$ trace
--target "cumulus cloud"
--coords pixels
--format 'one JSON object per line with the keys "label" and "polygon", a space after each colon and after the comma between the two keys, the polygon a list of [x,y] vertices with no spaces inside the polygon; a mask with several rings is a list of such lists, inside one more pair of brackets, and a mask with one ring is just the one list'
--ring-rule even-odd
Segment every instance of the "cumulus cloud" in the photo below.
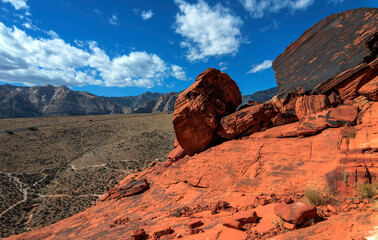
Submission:
{"label": "cumulus cloud", "polygon": [[90,85],[113,86],[123,87],[127,86],[146,87],[152,87],[163,83],[164,79],[170,75],[176,76],[182,79],[185,74],[181,68],[175,65],[169,66],[158,55],[145,52],[134,51],[129,54],[110,58],[102,49],[98,47],[96,42],[85,43],[76,41],[80,43],[79,47],[73,46],[61,39],[55,32],[51,31],[45,32],[53,38],[35,38],[28,35],[23,31],[15,27],[9,28],[0,22],[0,81],[19,83],[30,85],[45,84],[77,86]]}
{"label": "cumulus cloud", "polygon": [[118,25],[118,18],[117,14],[113,14],[111,18],[109,18],[109,23],[113,25]]}
{"label": "cumulus cloud", "polygon": [[11,5],[17,10],[23,9],[27,9],[30,7],[27,4],[27,0],[2,0],[2,2],[7,3],[13,4]]}
{"label": "cumulus cloud", "polygon": [[141,17],[144,19],[142,20],[147,20],[153,17],[154,13],[153,15],[153,12],[150,10],[146,11],[142,11],[141,13]]}
{"label": "cumulus cloud", "polygon": [[185,39],[179,44],[184,48],[188,48],[187,58],[189,61],[204,60],[211,56],[218,56],[228,54],[237,54],[241,40],[241,34],[239,29],[243,22],[240,18],[231,14],[229,9],[224,7],[220,3],[211,8],[205,1],[200,0],[195,4],[190,4],[183,0],[177,0],[175,1],[181,11],[176,16],[175,29],[176,33],[180,34]]}
{"label": "cumulus cloud", "polygon": [[270,60],[265,60],[263,63],[256,65],[251,66],[254,67],[246,73],[248,74],[253,73],[260,72],[264,70],[272,67],[272,62],[274,61]]}
{"label": "cumulus cloud", "polygon": [[171,66],[172,70],[172,76],[179,80],[181,80],[186,81],[187,79],[185,72],[182,67],[175,65],[173,65]]}
{"label": "cumulus cloud", "polygon": [[[290,11],[294,12],[298,10],[304,10],[314,3],[315,0],[239,0],[247,11],[250,12],[251,16],[255,18],[260,18],[264,17],[267,13],[276,13],[284,9],[288,9]],[[339,1],[341,0],[337,0],[335,1]]]}

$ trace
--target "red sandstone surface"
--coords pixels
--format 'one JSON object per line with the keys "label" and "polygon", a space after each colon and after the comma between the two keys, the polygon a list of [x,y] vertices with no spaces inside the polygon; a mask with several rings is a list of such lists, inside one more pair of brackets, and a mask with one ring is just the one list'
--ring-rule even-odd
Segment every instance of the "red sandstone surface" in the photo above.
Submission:
{"label": "red sandstone surface", "polygon": [[[298,201],[303,197],[303,190],[306,184],[315,182],[319,185],[347,195],[354,196],[356,178],[363,180],[367,169],[375,177],[378,171],[376,167],[378,143],[378,103],[370,102],[363,106],[364,112],[359,124],[354,126],[356,133],[355,138],[343,138],[343,128],[329,128],[314,136],[302,138],[282,138],[274,135],[276,128],[252,134],[249,138],[224,142],[192,157],[188,156],[168,165],[162,164],[149,168],[138,174],[128,176],[113,191],[120,189],[130,189],[130,183],[139,180],[142,184],[146,178],[151,187],[143,193],[120,198],[102,201],[95,206],[77,215],[40,230],[12,237],[10,239],[130,239],[134,232],[142,227],[149,237],[169,226],[175,236],[181,235],[186,239],[203,239],[214,237],[229,239],[247,239],[248,234],[259,238],[274,236],[282,231],[275,228],[274,221],[281,220],[274,212],[274,208],[288,196]],[[355,203],[344,201],[343,197],[341,206],[330,207],[333,211],[325,210],[324,221],[317,222],[312,226],[278,235],[279,239],[292,239],[299,236],[304,236],[308,239],[323,236],[332,239],[345,239],[356,235],[367,236],[377,234],[378,213],[371,203]],[[242,223],[242,230],[238,230],[238,215],[246,215],[253,210],[259,218],[257,223]],[[201,220],[203,232],[189,236],[190,230],[188,224]],[[350,184],[346,185],[341,178],[345,170],[349,171]],[[214,205],[218,205],[216,214],[211,214],[211,210]],[[267,203],[262,206],[257,199],[266,199]],[[226,201],[230,205],[224,204],[220,207],[218,201]]]}
{"label": "red sandstone surface", "polygon": [[[97,205],[81,213],[45,228],[11,237],[9,239],[201,239],[357,239],[378,239],[378,195],[363,199],[358,192],[359,185],[371,186],[377,182],[378,168],[378,104],[376,94],[378,60],[365,55],[369,61],[346,71],[317,86],[315,92],[297,91],[286,96],[278,95],[269,102],[248,107],[235,111],[241,101],[239,89],[228,75],[212,68],[199,75],[196,82],[179,96],[173,118],[177,140],[167,162],[155,164],[140,173],[128,176],[101,198]],[[325,201],[311,206],[306,190],[321,189],[320,196]],[[371,39],[366,44],[374,46],[378,40],[375,33],[362,26],[365,32],[359,39]],[[350,20],[346,19],[353,10],[326,19],[346,25]],[[377,11],[362,9],[368,27]],[[293,51],[300,40],[290,45],[286,51]],[[364,46],[360,41],[355,46]]]}

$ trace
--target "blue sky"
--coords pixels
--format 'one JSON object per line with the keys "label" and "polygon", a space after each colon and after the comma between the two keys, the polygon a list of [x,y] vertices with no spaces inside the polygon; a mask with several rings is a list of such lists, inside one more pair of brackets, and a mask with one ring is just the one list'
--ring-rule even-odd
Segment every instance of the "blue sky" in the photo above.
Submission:
{"label": "blue sky", "polygon": [[174,91],[180,91],[190,86],[198,75],[208,67],[214,67],[228,73],[238,84],[242,94],[249,94],[276,86],[271,62],[307,29],[326,16],[349,9],[363,7],[378,7],[378,1],[373,0],[182,0],[17,0],[0,0],[0,84],[6,83],[29,86],[49,84],[56,85],[68,85],[72,90],[84,91],[103,96],[128,96],[141,94],[147,91],[164,93]]}

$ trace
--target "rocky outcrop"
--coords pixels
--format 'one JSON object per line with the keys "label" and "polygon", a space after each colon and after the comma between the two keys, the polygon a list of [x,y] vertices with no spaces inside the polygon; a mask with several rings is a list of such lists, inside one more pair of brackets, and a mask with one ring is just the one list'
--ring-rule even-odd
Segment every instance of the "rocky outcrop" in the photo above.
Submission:
{"label": "rocky outcrop", "polygon": [[242,101],[240,90],[236,84],[228,75],[213,68],[209,68],[198,76],[195,83],[182,93],[179,96],[175,104],[175,110],[173,116],[173,125],[178,141],[187,154],[192,155],[205,149],[216,140],[216,130],[222,117],[235,111]]}
{"label": "rocky outcrop", "polygon": [[295,109],[296,114],[299,120],[301,120],[308,116],[316,113],[328,108],[330,105],[328,98],[326,95],[305,95],[300,97],[299,97],[296,102]]}
{"label": "rocky outcrop", "polygon": [[[329,239],[337,239],[352,238],[357,232],[365,237],[371,236],[370,232],[375,231],[377,212],[371,208],[372,204],[362,202],[357,204],[341,197],[341,193],[348,192],[355,194],[357,176],[360,180],[368,180],[366,166],[373,181],[376,181],[377,168],[375,167],[378,144],[376,136],[377,130],[378,103],[368,102],[361,110],[363,116],[354,128],[355,134],[344,134],[345,128],[329,128],[316,135],[302,138],[279,138],[272,136],[261,137],[261,133],[276,132],[278,128],[289,126],[285,125],[252,134],[249,139],[244,139],[227,141],[191,157],[186,157],[168,165],[157,164],[135,175],[128,176],[114,189],[125,189],[133,179],[148,179],[150,189],[130,196],[102,201],[95,206],[77,215],[45,228],[13,237],[10,239],[109,239],[132,235],[143,226],[146,237],[167,229],[173,230],[167,236],[180,236],[184,239],[205,239],[224,235],[234,239],[245,239],[249,233],[257,239],[270,236],[276,239],[293,239],[292,235],[300,238],[300,232],[308,239],[316,239],[319,235]],[[313,182],[339,194],[335,195],[342,205],[333,205],[336,200],[329,201],[330,206],[323,206],[324,213],[319,206],[318,212],[324,220],[320,222],[313,220],[313,226],[301,220],[301,214],[291,219],[281,212],[284,224],[280,224],[280,218],[273,212],[277,204],[293,205],[291,198],[295,202],[304,201],[303,190],[307,183]],[[194,229],[202,229],[192,236],[188,225],[196,221],[202,221],[203,225]],[[297,228],[308,226],[294,231],[290,230],[279,231],[279,225],[292,230],[297,222]],[[116,222],[120,225],[111,225],[114,221],[121,218],[129,220],[123,225],[121,220]],[[348,170],[348,185],[343,186],[345,177],[344,170]],[[245,223],[245,219],[259,217],[255,223]],[[216,214],[211,214],[214,205],[218,206]],[[291,220],[292,225],[284,223]]]}
{"label": "rocky outcrop", "polygon": [[371,100],[376,101],[378,101],[378,76],[377,76],[369,82],[363,86],[358,90],[358,93],[364,96],[365,96]]}
{"label": "rocky outcrop", "polygon": [[[327,85],[335,85],[338,81],[334,77],[351,69],[359,71],[376,58],[376,48],[375,47],[377,39],[375,35],[378,31],[377,20],[378,22],[378,10],[375,8],[361,8],[347,11],[332,15],[319,22],[303,33],[301,37],[288,46],[285,51],[276,58],[273,63],[273,67],[277,83],[280,89],[280,97],[285,99],[288,94],[293,92],[302,93],[314,91],[324,94],[326,90],[335,88]],[[344,100],[352,93],[339,94]],[[348,87],[349,89],[358,88],[358,83],[356,87]],[[337,78],[345,78],[341,76]]]}
{"label": "rocky outcrop", "polygon": [[162,93],[160,97],[151,100],[134,109],[134,113],[147,113],[168,112],[173,112],[176,99],[177,99],[180,93],[170,92],[172,93],[163,94]]}
{"label": "rocky outcrop", "polygon": [[260,129],[260,127],[264,127],[271,124],[271,119],[277,114],[274,110],[273,104],[269,103],[265,103],[245,108],[236,112],[226,116],[221,119],[217,134],[223,138],[228,139],[232,139],[238,136],[243,133],[248,132],[248,135],[252,134]]}

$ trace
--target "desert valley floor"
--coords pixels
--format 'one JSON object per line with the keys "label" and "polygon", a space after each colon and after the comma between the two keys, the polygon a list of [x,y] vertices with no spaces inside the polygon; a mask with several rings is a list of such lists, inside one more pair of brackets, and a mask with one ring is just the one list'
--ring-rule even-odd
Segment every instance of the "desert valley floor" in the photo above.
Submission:
{"label": "desert valley floor", "polygon": [[4,237],[19,233],[38,227],[46,226],[77,213],[95,204],[100,196],[106,192],[126,176],[146,168],[151,161],[165,161],[167,153],[173,149],[174,133],[172,126],[172,114],[159,114],[78,116],[31,118],[0,119],[0,170],[0,237]]}

